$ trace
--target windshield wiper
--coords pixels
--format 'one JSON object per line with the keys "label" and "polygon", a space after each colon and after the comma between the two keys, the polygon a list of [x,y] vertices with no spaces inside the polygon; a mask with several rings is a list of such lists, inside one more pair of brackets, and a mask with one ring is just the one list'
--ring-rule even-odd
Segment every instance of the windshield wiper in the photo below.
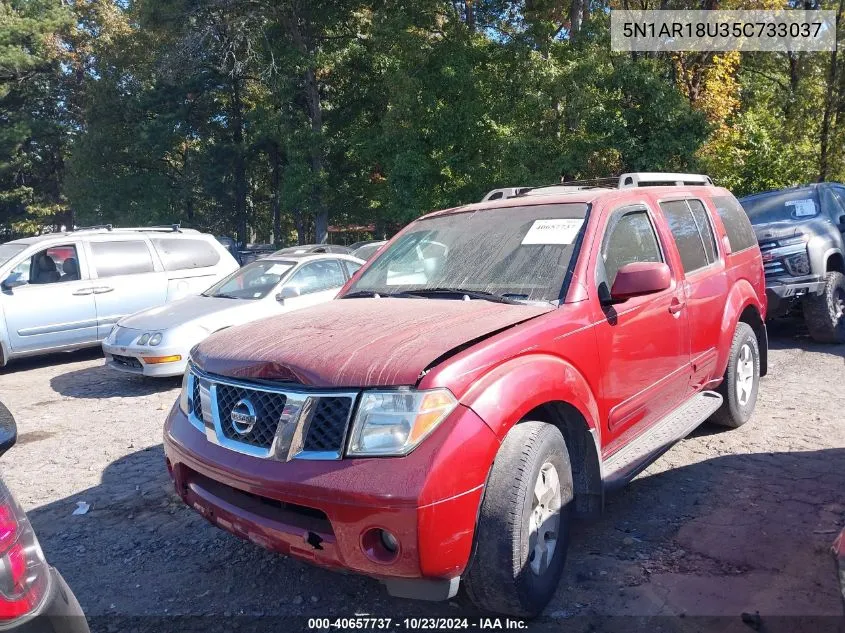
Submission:
{"label": "windshield wiper", "polygon": [[356,291],[345,295],[341,298],[345,299],[350,298],[372,297],[377,298],[392,298],[396,297],[405,298],[419,298],[416,293],[406,292],[380,292],[365,290],[360,291]]}
{"label": "windshield wiper", "polygon": [[514,298],[527,298],[527,296],[515,294],[499,295],[485,291],[454,288],[437,287],[439,288],[426,288],[406,292],[409,294],[423,296],[458,295],[472,299],[484,300],[493,302],[517,305],[521,303]]}
{"label": "windshield wiper", "polygon": [[217,298],[233,299],[238,300],[242,298],[230,294],[222,293],[217,293],[219,294],[207,295],[203,295],[208,297]]}

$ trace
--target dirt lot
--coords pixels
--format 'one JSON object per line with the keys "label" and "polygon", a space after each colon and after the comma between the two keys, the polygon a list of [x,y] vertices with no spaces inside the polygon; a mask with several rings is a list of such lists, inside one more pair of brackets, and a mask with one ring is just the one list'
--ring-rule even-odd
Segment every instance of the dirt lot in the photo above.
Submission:
{"label": "dirt lot", "polygon": [[[815,345],[783,326],[773,333],[769,377],[763,380],[756,416],[740,430],[725,432],[705,425],[662,458],[624,490],[610,496],[603,519],[577,525],[564,578],[546,613],[547,623],[576,615],[569,623],[576,630],[695,630],[705,620],[696,616],[725,616],[719,622],[747,630],[808,630],[777,616],[827,616],[828,625],[842,613],[829,546],[845,522],[845,349]],[[19,443],[2,461],[3,476],[29,513],[50,561],[64,573],[95,628],[112,631],[125,628],[106,616],[168,616],[164,619],[138,618],[133,623],[156,622],[155,628],[168,628],[174,614],[236,615],[351,615],[358,611],[394,617],[404,614],[454,616],[469,612],[464,606],[410,602],[389,598],[377,581],[338,575],[270,554],[212,527],[173,498],[163,463],[162,422],[178,391],[178,381],[155,382],[108,372],[96,350],[14,363],[0,373],[0,397],[18,418]],[[92,506],[85,516],[71,515],[81,500]],[[634,617],[605,619],[612,616],[681,616],[686,618],[643,619]],[[246,619],[231,618],[226,628],[238,628]],[[741,622],[742,612],[761,616]]]}

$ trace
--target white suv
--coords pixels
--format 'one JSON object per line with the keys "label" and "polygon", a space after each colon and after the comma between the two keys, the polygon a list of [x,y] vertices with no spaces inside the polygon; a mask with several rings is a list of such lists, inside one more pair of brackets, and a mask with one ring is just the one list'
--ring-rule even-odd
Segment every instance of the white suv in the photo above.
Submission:
{"label": "white suv", "polygon": [[165,228],[114,229],[106,226],[16,240],[0,246],[0,367],[12,358],[97,345],[106,338],[117,321],[128,314],[201,292],[239,267],[227,250],[212,236],[176,226]]}

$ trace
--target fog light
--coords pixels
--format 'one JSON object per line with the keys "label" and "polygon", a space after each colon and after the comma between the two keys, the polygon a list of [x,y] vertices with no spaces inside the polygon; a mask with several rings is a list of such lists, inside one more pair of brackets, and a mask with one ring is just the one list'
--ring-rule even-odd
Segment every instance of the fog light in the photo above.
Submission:
{"label": "fog light", "polygon": [[389,552],[394,553],[398,550],[399,545],[397,540],[395,536],[389,532],[385,530],[380,530],[380,535],[381,541],[383,545]]}
{"label": "fog light", "polygon": [[400,549],[400,544],[396,536],[386,530],[379,528],[371,528],[362,534],[361,545],[363,551],[369,559],[375,562],[383,564],[390,564],[396,561],[399,555]]}

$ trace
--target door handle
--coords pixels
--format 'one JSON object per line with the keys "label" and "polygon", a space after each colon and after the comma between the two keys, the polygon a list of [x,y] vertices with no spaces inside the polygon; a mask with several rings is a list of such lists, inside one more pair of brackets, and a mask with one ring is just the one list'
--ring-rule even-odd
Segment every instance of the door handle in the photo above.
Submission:
{"label": "door handle", "polygon": [[671,314],[676,314],[683,310],[686,304],[676,299],[673,299],[668,309]]}
{"label": "door handle", "polygon": [[74,296],[84,296],[88,295],[93,294],[94,290],[95,289],[89,288],[84,288],[86,289],[81,289],[76,291],[72,293]]}
{"label": "door handle", "polygon": [[115,289],[111,287],[98,287],[93,289],[93,293],[96,294],[101,294],[113,291]]}

